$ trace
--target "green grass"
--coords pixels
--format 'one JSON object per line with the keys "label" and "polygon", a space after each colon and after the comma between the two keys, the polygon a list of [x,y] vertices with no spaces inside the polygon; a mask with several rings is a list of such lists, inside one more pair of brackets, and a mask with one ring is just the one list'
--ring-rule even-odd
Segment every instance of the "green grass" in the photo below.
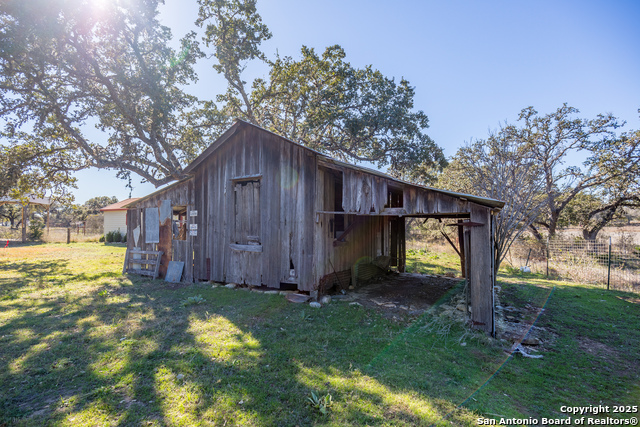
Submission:
{"label": "green grass", "polygon": [[458,255],[447,252],[437,252],[424,249],[409,249],[407,252],[406,271],[413,273],[442,275],[449,274],[459,275],[460,271],[460,260]]}
{"label": "green grass", "polygon": [[[631,295],[547,280],[537,276],[502,276],[501,304],[543,306],[554,285],[555,289],[538,321],[554,338],[543,359],[508,358],[502,350],[507,344],[467,330],[463,325],[435,315],[438,307],[419,318],[386,319],[375,312],[339,301],[317,309],[287,302],[282,296],[219,288],[204,283],[178,286],[139,278],[120,277],[124,246],[89,243],[13,247],[0,255],[0,425],[248,425],[252,426],[361,425],[475,425],[478,416],[557,416],[561,405],[636,404],[639,400],[640,304],[623,300]],[[330,393],[333,402],[325,415],[308,402],[312,392],[321,398]],[[446,302],[459,288],[439,302]]]}

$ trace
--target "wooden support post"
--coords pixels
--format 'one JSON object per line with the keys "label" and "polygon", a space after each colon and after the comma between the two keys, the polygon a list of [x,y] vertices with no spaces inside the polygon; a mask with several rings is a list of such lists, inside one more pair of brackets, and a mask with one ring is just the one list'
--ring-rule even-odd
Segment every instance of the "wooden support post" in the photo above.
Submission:
{"label": "wooden support post", "polygon": [[469,283],[471,292],[472,320],[472,325],[489,333],[493,332],[493,294],[492,265],[491,226],[490,212],[487,208],[471,204],[471,221],[484,225],[470,227],[470,249],[469,253],[470,272]]}
{"label": "wooden support post", "polygon": [[406,235],[405,218],[400,216],[399,221],[399,252],[399,256],[398,271],[402,273],[405,272],[406,258]]}
{"label": "wooden support post", "polygon": [[[470,264],[467,259],[465,266],[466,291],[465,294],[465,320],[470,320],[469,307],[471,300],[471,295],[470,272]],[[466,254],[470,254],[470,228],[466,228],[460,227],[463,231],[463,249]]]}
{"label": "wooden support post", "polygon": [[[464,236],[464,231],[462,226],[458,226],[458,240],[460,248],[460,252],[459,252],[462,277],[466,278],[467,277],[465,253]],[[458,220],[458,223],[462,223],[462,220]]]}
{"label": "wooden support post", "polygon": [[491,222],[490,229],[490,233],[491,241],[490,239],[491,251],[491,292],[492,322],[491,336],[495,338],[496,337],[495,320],[495,301],[496,271],[495,265],[496,259],[495,236],[495,218],[493,213],[490,213],[489,217]]}
{"label": "wooden support post", "polygon": [[71,240],[71,227],[68,227],[67,230],[67,242],[65,243],[70,244]]}
{"label": "wooden support post", "polygon": [[399,232],[398,231],[398,218],[390,218],[389,222],[390,228],[389,236],[390,242],[390,247],[389,254],[391,258],[391,262],[390,265],[397,267],[399,266],[398,237]]}

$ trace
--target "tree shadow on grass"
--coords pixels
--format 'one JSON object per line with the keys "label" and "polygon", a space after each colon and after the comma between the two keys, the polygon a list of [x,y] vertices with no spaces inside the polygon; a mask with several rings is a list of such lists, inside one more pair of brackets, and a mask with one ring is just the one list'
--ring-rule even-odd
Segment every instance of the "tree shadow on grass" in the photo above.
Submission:
{"label": "tree shadow on grass", "polygon": [[[381,367],[398,361],[379,357],[381,347],[387,346],[398,329],[367,310],[334,305],[315,312],[304,306],[289,305],[282,297],[222,289],[215,290],[199,285],[181,288],[170,287],[159,281],[134,280],[116,285],[95,287],[87,295],[50,297],[35,304],[26,300],[8,302],[5,306],[14,313],[0,327],[3,355],[0,361],[0,378],[6,387],[0,402],[1,422],[17,421],[18,425],[58,424],[64,420],[77,424],[137,425],[146,422],[152,425],[237,424],[279,425],[307,425],[327,422],[378,425],[393,418],[397,425],[431,424],[442,415],[443,408],[454,408],[450,403],[443,402],[430,413],[423,414],[410,406],[422,401],[420,386],[409,387],[413,404],[404,403],[392,386],[393,377],[388,381],[367,375],[367,366],[376,356]],[[312,391],[322,396],[331,393],[336,403],[327,417],[306,402]],[[208,301],[200,305],[181,306],[180,301],[199,293]]]}
{"label": "tree shadow on grass", "polygon": [[[51,261],[25,262],[10,262],[2,264],[3,270],[18,272],[15,276],[0,278],[0,300],[16,298],[16,292],[26,287],[34,285],[41,288],[50,285],[59,285],[65,283],[61,277],[65,275],[65,272],[69,262],[65,260],[53,260]],[[57,279],[50,279],[55,276]]]}
{"label": "tree shadow on grass", "polygon": [[[431,321],[429,314],[410,325],[389,321],[367,309],[336,302],[316,311],[305,305],[292,305],[279,296],[212,288],[207,285],[173,286],[160,281],[134,279],[91,286],[87,292],[53,295],[34,301],[26,297],[1,303],[11,313],[0,322],[0,381],[5,386],[0,397],[0,422],[27,425],[71,423],[79,425],[107,424],[112,425],[298,425],[429,425],[452,413],[448,420],[461,424],[471,423],[472,415],[467,411],[456,411],[456,405],[468,399],[496,370],[505,359],[492,345],[462,347],[454,340],[444,343],[423,327]],[[331,393],[334,403],[326,416],[306,402],[312,391],[321,397]],[[200,304],[181,305],[196,294],[207,300]],[[102,282],[89,273],[81,279]],[[492,407],[481,398],[477,407]]]}

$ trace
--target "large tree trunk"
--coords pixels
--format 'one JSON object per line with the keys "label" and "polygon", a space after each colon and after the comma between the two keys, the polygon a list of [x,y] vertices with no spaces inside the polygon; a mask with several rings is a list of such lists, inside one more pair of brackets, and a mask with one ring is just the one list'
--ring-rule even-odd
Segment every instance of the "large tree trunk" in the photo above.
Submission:
{"label": "large tree trunk", "polygon": [[611,205],[608,209],[604,211],[600,219],[590,230],[586,228],[582,230],[585,240],[595,240],[599,232],[613,219],[616,212],[621,203],[616,203]]}
{"label": "large tree trunk", "polygon": [[555,210],[551,212],[548,230],[549,239],[555,237],[557,230],[557,226],[560,214],[560,210]]}

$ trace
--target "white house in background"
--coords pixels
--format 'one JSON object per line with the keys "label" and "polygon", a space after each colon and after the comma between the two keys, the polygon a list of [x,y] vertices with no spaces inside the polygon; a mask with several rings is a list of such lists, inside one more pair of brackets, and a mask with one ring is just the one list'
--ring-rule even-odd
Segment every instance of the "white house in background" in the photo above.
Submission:
{"label": "white house in background", "polygon": [[109,205],[99,210],[104,213],[104,232],[105,234],[111,231],[115,232],[119,230],[122,234],[126,235],[127,231],[127,225],[126,220],[127,208],[123,208],[128,204],[134,202],[140,198],[130,198],[125,200]]}

